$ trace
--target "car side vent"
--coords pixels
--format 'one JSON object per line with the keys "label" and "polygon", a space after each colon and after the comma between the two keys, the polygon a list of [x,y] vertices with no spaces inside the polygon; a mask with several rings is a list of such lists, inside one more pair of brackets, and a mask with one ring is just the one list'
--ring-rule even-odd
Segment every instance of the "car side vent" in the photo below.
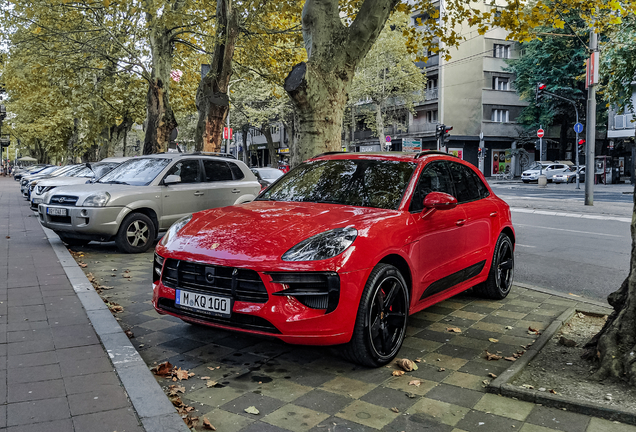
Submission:
{"label": "car side vent", "polygon": [[294,297],[301,303],[309,308],[318,309],[325,309],[327,314],[334,311],[339,303],[340,281],[338,274],[334,272],[316,272],[286,273],[269,273],[273,283],[280,284],[286,287],[281,291],[276,292],[272,295],[281,296],[290,296]]}

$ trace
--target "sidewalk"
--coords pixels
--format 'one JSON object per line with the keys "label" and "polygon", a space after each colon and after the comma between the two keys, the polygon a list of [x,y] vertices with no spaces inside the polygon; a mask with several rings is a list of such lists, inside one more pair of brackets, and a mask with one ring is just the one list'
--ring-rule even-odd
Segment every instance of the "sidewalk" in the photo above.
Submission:
{"label": "sidewalk", "polygon": [[[14,431],[141,432],[145,430],[122,383],[89,318],[105,307],[93,291],[98,302],[89,315],[84,300],[92,298],[90,292],[82,293],[82,284],[72,284],[67,275],[69,269],[59,259],[38,221],[20,194],[18,184],[8,177],[0,177],[0,430]],[[69,259],[70,271],[80,269]]]}

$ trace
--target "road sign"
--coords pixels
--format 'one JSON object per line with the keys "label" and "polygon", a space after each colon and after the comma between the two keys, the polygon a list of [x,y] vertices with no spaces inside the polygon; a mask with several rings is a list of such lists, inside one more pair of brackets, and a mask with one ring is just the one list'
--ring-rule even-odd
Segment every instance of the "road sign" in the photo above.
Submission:
{"label": "road sign", "polygon": [[402,142],[402,151],[409,152],[417,152],[421,151],[421,138],[420,140],[408,139],[403,139]]}
{"label": "road sign", "polygon": [[574,131],[577,133],[581,133],[583,130],[583,125],[580,123],[576,123],[574,126]]}
{"label": "road sign", "polygon": [[544,136],[544,130],[542,129],[538,129],[537,131],[537,135],[540,139],[541,138]]}
{"label": "road sign", "polygon": [[391,141],[391,137],[387,135],[386,138],[385,137],[387,143],[390,143]]}

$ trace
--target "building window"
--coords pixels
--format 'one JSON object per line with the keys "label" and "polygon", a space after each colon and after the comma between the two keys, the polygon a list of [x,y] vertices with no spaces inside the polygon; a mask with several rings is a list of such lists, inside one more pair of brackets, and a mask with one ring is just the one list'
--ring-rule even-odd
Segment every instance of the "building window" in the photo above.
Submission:
{"label": "building window", "polygon": [[436,89],[437,87],[437,78],[431,78],[427,80],[427,87],[429,90]]}
{"label": "building window", "polygon": [[510,46],[508,45],[498,44],[494,44],[493,49],[493,57],[498,58],[510,58]]}
{"label": "building window", "polygon": [[426,122],[429,123],[437,123],[438,121],[438,112],[437,110],[433,110],[431,111],[427,111],[426,114]]}
{"label": "building window", "polygon": [[424,13],[422,13],[412,17],[413,21],[413,25],[414,27],[418,27],[423,26],[428,18],[428,14]]}
{"label": "building window", "polygon": [[510,90],[509,85],[509,78],[505,77],[493,77],[493,89],[495,90],[499,90],[503,91]]}
{"label": "building window", "polygon": [[494,122],[509,122],[509,110],[497,109],[493,109],[492,111],[491,120]]}

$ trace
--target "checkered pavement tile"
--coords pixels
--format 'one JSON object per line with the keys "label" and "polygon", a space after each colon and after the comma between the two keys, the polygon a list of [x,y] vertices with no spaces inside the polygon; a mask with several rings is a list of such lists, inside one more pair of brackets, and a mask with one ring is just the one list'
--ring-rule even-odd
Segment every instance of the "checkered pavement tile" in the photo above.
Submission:
{"label": "checkered pavement tile", "polygon": [[[631,426],[610,424],[603,421],[547,408],[485,393],[486,384],[510,365],[506,360],[490,361],[485,359],[485,351],[509,356],[538,337],[528,334],[528,327],[543,329],[574,302],[518,287],[503,301],[487,301],[465,293],[410,316],[405,344],[397,357],[417,360],[418,369],[401,376],[392,376],[396,366],[368,369],[349,363],[338,356],[337,348],[291,346],[279,341],[189,325],[173,317],[157,315],[150,305],[152,252],[136,255],[119,254],[113,248],[102,250],[102,245],[90,245],[80,249],[84,252],[85,272],[91,272],[103,285],[114,286],[101,294],[124,307],[124,311],[116,315],[122,327],[134,333],[133,343],[149,366],[168,360],[176,366],[187,369],[195,375],[178,383],[185,387],[185,393],[179,395],[185,404],[194,408],[192,415],[208,419],[220,431],[241,432],[350,430],[355,431],[410,431],[433,430],[442,432],[519,430],[525,432],[614,430],[618,432],[636,432]],[[167,391],[174,381],[157,377],[158,382]],[[257,415],[244,411],[252,405],[259,410]],[[546,414],[560,422],[546,420]],[[458,327],[460,332],[448,331]]]}

